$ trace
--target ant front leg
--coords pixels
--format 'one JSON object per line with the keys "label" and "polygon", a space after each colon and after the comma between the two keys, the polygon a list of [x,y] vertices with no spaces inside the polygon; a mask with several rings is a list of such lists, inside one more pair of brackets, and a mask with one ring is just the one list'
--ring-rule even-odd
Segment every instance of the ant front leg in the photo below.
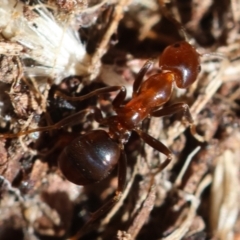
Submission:
{"label": "ant front leg", "polygon": [[172,159],[172,154],[170,150],[162,143],[156,139],[144,132],[139,129],[134,129],[143,140],[145,142],[153,148],[167,156],[167,158],[163,163],[162,162],[158,168],[157,172],[155,174],[162,171],[170,162]]}
{"label": "ant front leg", "polygon": [[143,66],[140,70],[135,79],[133,86],[133,92],[132,97],[136,96],[140,87],[141,84],[145,75],[149,69],[154,63],[154,60],[153,59],[149,59]]}
{"label": "ant front leg", "polygon": [[72,240],[77,240],[86,233],[91,225],[92,224],[98,220],[104,215],[108,213],[112,208],[120,199],[125,188],[127,171],[127,161],[126,156],[124,150],[122,150],[118,164],[118,186],[114,196],[106,203],[95,212],[92,214],[90,219],[74,236],[69,239]]}
{"label": "ant front leg", "polygon": [[115,109],[119,108],[124,101],[126,97],[126,88],[123,86],[121,87],[119,92],[115,98],[112,102],[112,104],[114,108]]}
{"label": "ant front leg", "polygon": [[183,116],[190,125],[190,130],[192,134],[198,141],[202,142],[204,141],[203,137],[198,134],[197,135],[196,128],[192,116],[190,112],[189,107],[186,103],[176,103],[172,105],[161,109],[159,110],[152,111],[150,115],[154,117],[160,117],[175,114],[173,113],[182,112],[183,114]]}

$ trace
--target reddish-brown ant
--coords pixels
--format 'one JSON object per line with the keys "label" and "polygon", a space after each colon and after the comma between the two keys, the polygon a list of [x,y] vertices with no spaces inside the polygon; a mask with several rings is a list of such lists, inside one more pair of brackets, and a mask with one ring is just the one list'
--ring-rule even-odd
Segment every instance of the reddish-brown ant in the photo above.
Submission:
{"label": "reddish-brown ant", "polygon": [[112,170],[118,165],[118,187],[114,197],[93,214],[90,222],[92,222],[108,211],[120,198],[125,186],[127,163],[124,151],[124,145],[128,140],[132,131],[134,131],[148,144],[155,149],[167,156],[166,160],[159,166],[159,171],[165,168],[172,159],[172,155],[169,149],[159,141],[141,130],[140,128],[143,120],[149,117],[161,117],[182,111],[186,120],[189,122],[193,134],[195,134],[193,122],[188,105],[184,103],[177,103],[167,107],[161,107],[170,99],[175,82],[178,88],[186,88],[196,81],[200,68],[200,64],[199,55],[196,51],[189,43],[182,41],[169,46],[164,51],[160,57],[159,63],[160,73],[155,74],[150,76],[147,80],[143,81],[144,76],[153,63],[151,60],[147,61],[138,74],[133,85],[133,92],[132,99],[125,105],[123,105],[126,95],[126,91],[125,87],[119,86],[115,86],[98,89],[86,95],[79,97],[71,97],[63,96],[68,100],[83,100],[96,95],[119,90],[118,94],[113,101],[112,104],[116,114],[107,118],[103,118],[101,110],[96,107],[92,107],[70,116],[51,126],[42,127],[20,132],[16,134],[6,134],[0,135],[0,137],[9,138],[27,134],[38,131],[48,131],[54,129],[58,129],[78,121],[88,114],[92,114],[97,122],[101,124],[109,127],[109,131],[97,129],[76,138],[63,150],[58,159],[59,167],[66,178],[73,183],[80,185],[85,185],[95,183],[100,181],[107,177]]}

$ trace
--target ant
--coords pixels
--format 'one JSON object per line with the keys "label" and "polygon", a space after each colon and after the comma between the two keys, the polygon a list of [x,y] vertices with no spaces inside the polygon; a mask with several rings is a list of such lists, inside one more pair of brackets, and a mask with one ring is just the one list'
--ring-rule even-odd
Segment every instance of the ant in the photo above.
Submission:
{"label": "ant", "polygon": [[187,88],[195,82],[200,71],[200,56],[197,52],[194,47],[185,41],[181,41],[167,47],[160,56],[159,63],[160,72],[151,76],[143,82],[143,79],[146,73],[153,64],[153,60],[148,60],[140,70],[134,81],[132,99],[124,105],[123,103],[126,97],[126,89],[122,86],[111,86],[98,89],[86,95],[78,97],[70,97],[58,92],[56,94],[63,97],[67,100],[77,101],[86,99],[101,94],[113,91],[119,91],[112,103],[114,110],[116,114],[106,118],[103,117],[100,109],[96,107],[91,107],[65,118],[54,125],[23,131],[16,134],[2,134],[0,137],[5,138],[11,138],[39,131],[47,131],[60,128],[72,124],[81,120],[90,114],[93,115],[95,120],[102,125],[108,126],[109,132],[101,129],[93,130],[74,139],[61,153],[58,160],[59,167],[66,179],[78,185],[85,185],[99,182],[107,177],[118,164],[118,186],[114,197],[94,213],[87,224],[91,223],[109,211],[119,200],[124,190],[126,179],[127,160],[124,150],[124,146],[128,141],[132,131],[135,131],[143,141],[166,156],[165,161],[161,163],[158,168],[158,172],[162,171],[169,163],[172,158],[172,152],[162,143],[141,130],[140,127],[144,119],[152,117],[160,117],[173,114],[177,112],[183,112],[184,117],[189,123],[192,134],[196,136],[195,126],[189,110],[189,106],[185,103],[176,103],[170,106],[162,107],[171,97],[175,83],[178,88]]}

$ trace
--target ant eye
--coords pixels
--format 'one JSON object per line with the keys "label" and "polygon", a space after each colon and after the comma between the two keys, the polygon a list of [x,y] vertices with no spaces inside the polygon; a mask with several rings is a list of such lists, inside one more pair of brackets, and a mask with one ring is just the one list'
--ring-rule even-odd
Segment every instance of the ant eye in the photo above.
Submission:
{"label": "ant eye", "polygon": [[180,47],[180,43],[176,43],[172,46],[175,48],[179,48]]}

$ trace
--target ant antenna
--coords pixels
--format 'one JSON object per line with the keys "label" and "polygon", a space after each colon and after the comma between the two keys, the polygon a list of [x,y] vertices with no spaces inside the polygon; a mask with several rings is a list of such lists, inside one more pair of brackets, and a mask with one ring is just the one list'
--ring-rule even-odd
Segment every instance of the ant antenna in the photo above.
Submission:
{"label": "ant antenna", "polygon": [[166,5],[164,1],[163,0],[159,0],[160,10],[161,14],[169,20],[177,27],[179,31],[181,36],[183,37],[185,41],[189,42],[189,39],[186,33],[186,30],[182,24],[172,16],[172,13],[171,15],[166,7]]}

